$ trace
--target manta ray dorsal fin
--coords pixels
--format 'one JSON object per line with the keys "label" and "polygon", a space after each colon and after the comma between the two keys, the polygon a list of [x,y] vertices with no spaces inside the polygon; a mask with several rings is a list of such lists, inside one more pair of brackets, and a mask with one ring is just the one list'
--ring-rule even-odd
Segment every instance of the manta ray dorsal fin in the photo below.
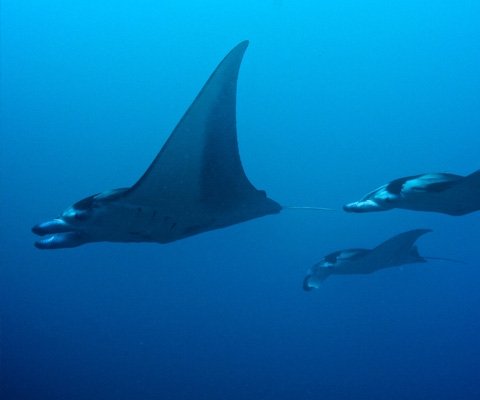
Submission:
{"label": "manta ray dorsal fin", "polygon": [[157,156],[142,177],[126,194],[125,199],[131,203],[165,208],[194,207],[199,204],[208,207],[217,209],[221,207],[231,208],[244,198],[258,196],[261,192],[256,190],[246,177],[241,163],[238,149],[236,127],[236,99],[237,81],[240,65],[249,41],[243,41],[230,52],[217,67],[171,134]]}

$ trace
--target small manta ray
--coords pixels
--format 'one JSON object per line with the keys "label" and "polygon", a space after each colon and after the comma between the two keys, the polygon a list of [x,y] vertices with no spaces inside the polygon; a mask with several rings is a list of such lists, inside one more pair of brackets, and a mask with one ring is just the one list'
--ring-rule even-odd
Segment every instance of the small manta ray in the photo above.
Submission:
{"label": "small manta ray", "polygon": [[480,210],[480,170],[478,170],[466,177],[449,173],[432,173],[400,178],[378,188],[364,196],[361,200],[344,205],[344,211],[359,213],[377,211],[383,211],[395,208],[442,213],[457,216],[463,215]]}
{"label": "small manta ray", "polygon": [[413,263],[425,263],[429,259],[438,259],[448,261],[455,261],[447,259],[431,257],[421,257],[415,244],[419,237],[432,231],[428,229],[415,229],[397,235],[384,242],[373,249],[360,249],[356,248],[337,251],[326,256],[319,262],[312,266],[304,280],[303,285],[304,290],[308,291],[319,288],[321,283],[332,274],[342,275],[361,274],[369,274],[381,269]]}
{"label": "small manta ray", "polygon": [[43,237],[34,244],[38,249],[53,249],[73,247],[92,242],[108,241],[113,242],[153,242],[166,243],[270,214],[280,213],[283,207],[252,185],[244,173],[239,154],[236,129],[236,101],[237,81],[240,65],[249,41],[243,41],[232,50],[217,67],[178,124],[144,175],[131,187],[103,192],[83,199],[64,211],[60,217],[38,224],[31,229],[34,233]]}

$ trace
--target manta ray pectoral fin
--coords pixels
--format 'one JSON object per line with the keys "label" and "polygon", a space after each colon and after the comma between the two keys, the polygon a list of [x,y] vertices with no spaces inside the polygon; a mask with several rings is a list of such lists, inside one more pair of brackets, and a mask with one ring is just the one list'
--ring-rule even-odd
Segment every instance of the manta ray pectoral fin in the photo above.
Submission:
{"label": "manta ray pectoral fin", "polygon": [[440,193],[453,187],[463,181],[463,177],[455,174],[447,173],[430,173],[407,178],[402,186],[402,190],[415,192]]}
{"label": "manta ray pectoral fin", "polygon": [[419,254],[418,246],[414,245],[413,245],[410,250],[408,254],[410,259],[412,262],[421,263],[426,263],[427,261],[427,259]]}
{"label": "manta ray pectoral fin", "polygon": [[428,192],[435,193],[443,192],[444,191],[450,189],[455,186],[460,182],[458,181],[445,181],[447,182],[443,182],[433,183],[429,185],[425,186],[424,190]]}
{"label": "manta ray pectoral fin", "polygon": [[478,190],[480,190],[480,170],[478,170],[468,175],[464,178],[464,181],[470,185]]}
{"label": "manta ray pectoral fin", "polygon": [[[251,201],[254,208],[256,203],[264,203],[264,198],[249,181],[244,172],[239,156],[236,127],[236,103],[237,81],[241,62],[249,41],[244,41],[237,45],[223,60],[212,74],[185,114],[175,128],[155,159],[140,180],[124,196],[133,204],[164,205],[168,206],[172,203],[185,205],[189,207],[198,207],[200,202],[207,207],[227,209]],[[281,208],[277,203],[275,213]]]}
{"label": "manta ray pectoral fin", "polygon": [[394,236],[372,249],[371,256],[382,260],[387,259],[394,260],[409,255],[416,241],[421,236],[432,231],[429,229],[414,229]]}
{"label": "manta ray pectoral fin", "polygon": [[468,175],[467,176],[466,178],[477,179],[480,181],[480,169],[479,169]]}

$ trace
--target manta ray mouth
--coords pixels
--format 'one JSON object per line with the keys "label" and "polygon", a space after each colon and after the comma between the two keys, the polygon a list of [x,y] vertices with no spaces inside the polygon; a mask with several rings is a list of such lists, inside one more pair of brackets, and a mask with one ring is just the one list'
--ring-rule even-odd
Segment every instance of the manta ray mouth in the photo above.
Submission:
{"label": "manta ray mouth", "polygon": [[73,231],[71,226],[70,226],[61,219],[56,219],[35,225],[32,229],[32,232],[40,236],[45,236],[45,237],[35,242],[35,246],[39,249],[55,249],[71,247],[76,247],[86,242],[85,235],[80,232]]}

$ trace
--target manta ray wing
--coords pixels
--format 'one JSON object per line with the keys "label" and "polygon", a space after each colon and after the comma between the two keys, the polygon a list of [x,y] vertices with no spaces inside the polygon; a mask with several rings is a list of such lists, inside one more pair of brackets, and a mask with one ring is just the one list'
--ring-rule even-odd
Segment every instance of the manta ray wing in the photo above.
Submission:
{"label": "manta ray wing", "polygon": [[480,197],[479,192],[480,194],[480,170],[478,170],[468,175],[463,179],[464,183],[470,187],[472,191],[473,194],[477,196],[477,198]]}
{"label": "manta ray wing", "polygon": [[210,77],[194,101],[178,124],[157,156],[139,181],[126,192],[125,199],[131,203],[160,208],[174,212],[214,213],[219,225],[227,225],[267,214],[280,212],[281,206],[267,198],[265,192],[257,190],[249,181],[244,172],[239,155],[236,128],[236,99],[237,81],[240,65],[249,42],[245,41],[237,45],[223,60]]}
{"label": "manta ray wing", "polygon": [[[396,235],[382,243],[373,249],[369,257],[370,257],[386,267],[397,265],[414,261],[412,256],[415,252],[414,246],[419,237],[432,231],[429,229],[415,229]],[[418,255],[418,262],[422,262],[423,258]]]}
{"label": "manta ray wing", "polygon": [[431,193],[439,193],[447,190],[462,182],[463,177],[459,175],[448,173],[428,173],[430,174],[425,174],[413,177],[405,182],[402,188],[406,188],[407,190],[428,192]]}

